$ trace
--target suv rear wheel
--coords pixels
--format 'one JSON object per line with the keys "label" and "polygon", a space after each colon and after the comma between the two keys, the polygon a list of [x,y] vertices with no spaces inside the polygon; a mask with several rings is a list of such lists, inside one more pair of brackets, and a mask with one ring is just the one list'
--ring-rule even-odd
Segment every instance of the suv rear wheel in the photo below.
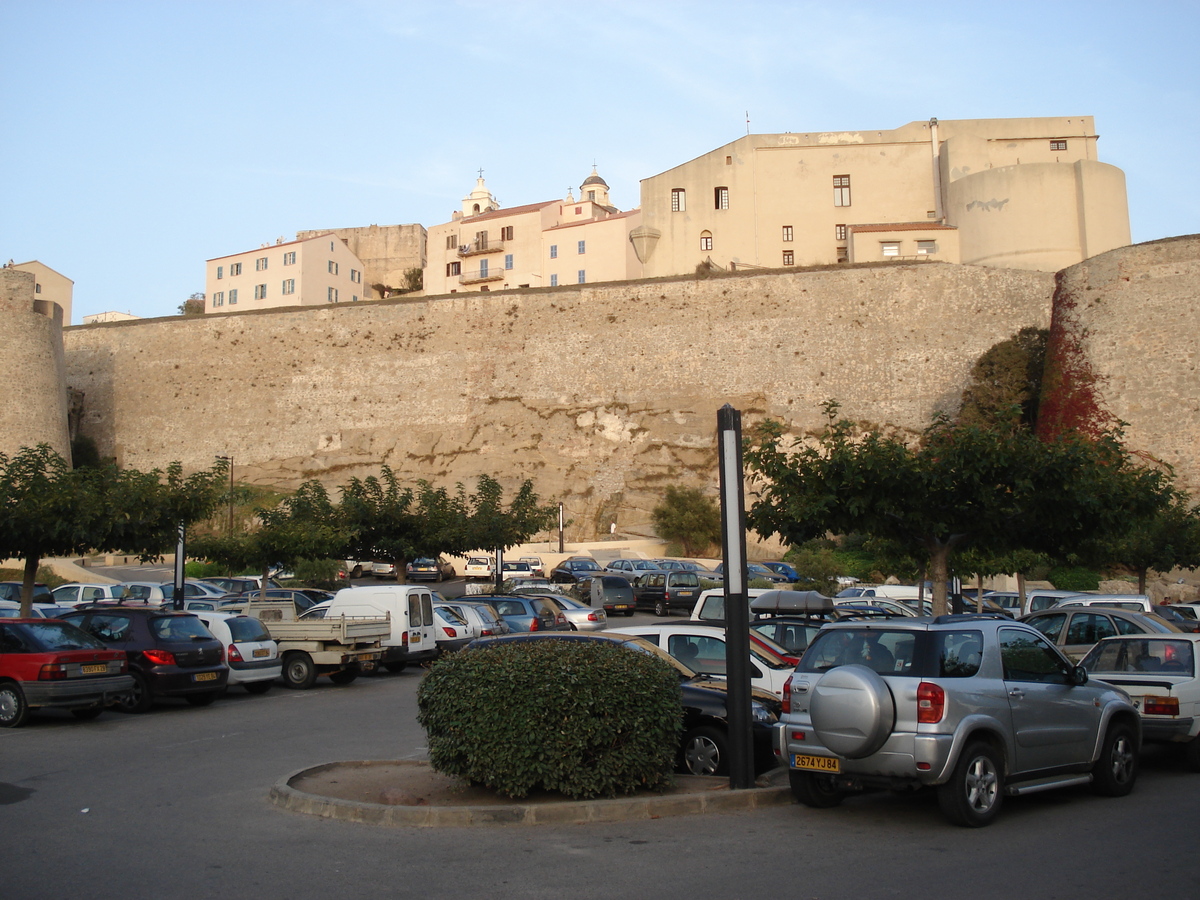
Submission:
{"label": "suv rear wheel", "polygon": [[835,786],[832,777],[825,775],[789,770],[789,778],[792,794],[797,801],[812,808],[830,808],[839,805],[843,800],[845,792]]}
{"label": "suv rear wheel", "polygon": [[1093,790],[1099,795],[1115,797],[1128,795],[1136,782],[1138,763],[1135,731],[1128,723],[1116,722],[1109,726],[1100,755],[1093,768]]}
{"label": "suv rear wheel", "polygon": [[976,742],[967,746],[958,761],[950,780],[938,788],[938,800],[943,814],[954,824],[966,827],[981,827],[990,824],[999,812],[1003,798],[1003,771],[1000,756],[995,749],[986,743]]}

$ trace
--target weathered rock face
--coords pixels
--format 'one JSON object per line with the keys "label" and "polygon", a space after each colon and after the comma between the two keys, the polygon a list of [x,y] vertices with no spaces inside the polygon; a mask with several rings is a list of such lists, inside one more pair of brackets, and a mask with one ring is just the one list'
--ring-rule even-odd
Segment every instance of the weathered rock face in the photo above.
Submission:
{"label": "weathered rock face", "polygon": [[122,463],[147,469],[179,458],[190,468],[208,467],[216,455],[234,456],[237,479],[288,486],[315,477],[332,486],[390,464],[402,477],[451,484],[488,472],[510,488],[531,477],[541,498],[564,501],[575,539],[607,532],[613,520],[624,533],[643,531],[665,484],[716,485],[715,411],[726,402],[742,410],[747,424],[763,416],[781,417],[800,430],[821,427],[821,402],[837,398],[847,417],[916,432],[926,426],[936,410],[955,407],[970,367],[982,352],[1025,326],[1047,327],[1054,276],[1044,273],[929,263],[850,267],[705,279],[675,279],[471,295],[78,327],[66,331],[67,384],[85,394],[82,430]]}

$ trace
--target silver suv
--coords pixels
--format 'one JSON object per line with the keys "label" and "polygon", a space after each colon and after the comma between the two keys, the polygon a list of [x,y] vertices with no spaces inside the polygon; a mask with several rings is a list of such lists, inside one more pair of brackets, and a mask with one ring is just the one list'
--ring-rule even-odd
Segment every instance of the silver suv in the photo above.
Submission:
{"label": "silver suv", "polygon": [[794,797],[812,808],[838,805],[847,792],[872,788],[911,789],[936,786],[942,812],[955,824],[976,827],[989,824],[999,811],[1003,797],[1089,782],[1102,795],[1123,796],[1133,789],[1141,740],[1140,718],[1126,693],[1103,682],[1089,681],[1086,671],[1070,663],[1037,629],[996,614],[831,623],[818,632],[783,690],[783,713],[776,728],[776,748],[787,763]]}

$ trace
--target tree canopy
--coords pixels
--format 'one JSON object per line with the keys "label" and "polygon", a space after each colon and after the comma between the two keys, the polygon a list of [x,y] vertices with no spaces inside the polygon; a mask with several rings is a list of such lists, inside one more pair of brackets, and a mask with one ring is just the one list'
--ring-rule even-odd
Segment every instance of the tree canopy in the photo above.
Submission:
{"label": "tree canopy", "polygon": [[701,489],[693,487],[672,486],[666,488],[663,499],[652,511],[652,521],[659,536],[665,540],[679,544],[685,556],[698,556],[721,541],[721,518],[720,507],[714,499],[705,495]]}

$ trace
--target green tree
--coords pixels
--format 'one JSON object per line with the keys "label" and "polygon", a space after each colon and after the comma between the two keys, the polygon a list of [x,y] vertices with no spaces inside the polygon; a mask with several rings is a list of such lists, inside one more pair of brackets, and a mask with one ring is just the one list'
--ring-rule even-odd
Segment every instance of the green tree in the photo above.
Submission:
{"label": "green tree", "polygon": [[198,316],[205,314],[205,294],[201,292],[191,294],[178,308],[178,313],[186,317]]}
{"label": "green tree", "polygon": [[1167,503],[1145,515],[1134,517],[1127,521],[1119,532],[1109,540],[1100,542],[1087,556],[1099,563],[1124,567],[1137,575],[1139,593],[1145,594],[1148,570],[1168,572],[1175,568],[1195,569],[1200,563],[1200,512],[1191,506],[1187,495],[1181,492],[1173,495]]}
{"label": "green tree", "polygon": [[[467,495],[463,486],[459,484],[454,506],[463,517],[463,531],[458,535],[462,551],[476,549],[505,551],[511,547],[524,542],[556,521],[557,506],[541,505],[530,480],[525,480],[508,506],[504,506],[502,486],[492,476],[482,475],[477,480],[475,492]],[[502,571],[496,571],[496,589],[500,590],[503,578]]]}
{"label": "green tree", "polygon": [[705,495],[701,489],[693,487],[668,486],[662,500],[652,511],[652,521],[659,536],[668,541],[680,544],[685,556],[699,556],[721,541],[721,515],[719,506],[715,500]]}
{"label": "green tree", "polygon": [[1008,432],[936,419],[915,447],[871,429],[858,437],[851,422],[837,419],[838,404],[826,403],[829,425],[814,443],[797,444],[786,439],[782,423],[768,420],[749,439],[745,456],[757,494],[747,522],[763,536],[778,534],[790,545],[830,532],[838,534],[860,531],[895,543],[929,559],[935,614],[946,612],[946,584],[953,552],[972,544],[982,554],[997,555],[1026,550],[1063,558],[1097,536],[1114,534],[1129,517],[1148,513],[1159,505],[1168,482],[1160,471],[1138,467],[1113,433],[1094,441],[1075,436],[1042,443],[1026,428]]}
{"label": "green tree", "polygon": [[1049,331],[1027,326],[1011,338],[993,346],[978,359],[971,370],[969,383],[964,390],[958,418],[960,423],[986,426],[1005,425],[1015,421],[1028,428],[1035,428]]}
{"label": "green tree", "polygon": [[404,274],[404,291],[409,292],[420,291],[423,287],[423,270],[417,266],[406,270]]}

